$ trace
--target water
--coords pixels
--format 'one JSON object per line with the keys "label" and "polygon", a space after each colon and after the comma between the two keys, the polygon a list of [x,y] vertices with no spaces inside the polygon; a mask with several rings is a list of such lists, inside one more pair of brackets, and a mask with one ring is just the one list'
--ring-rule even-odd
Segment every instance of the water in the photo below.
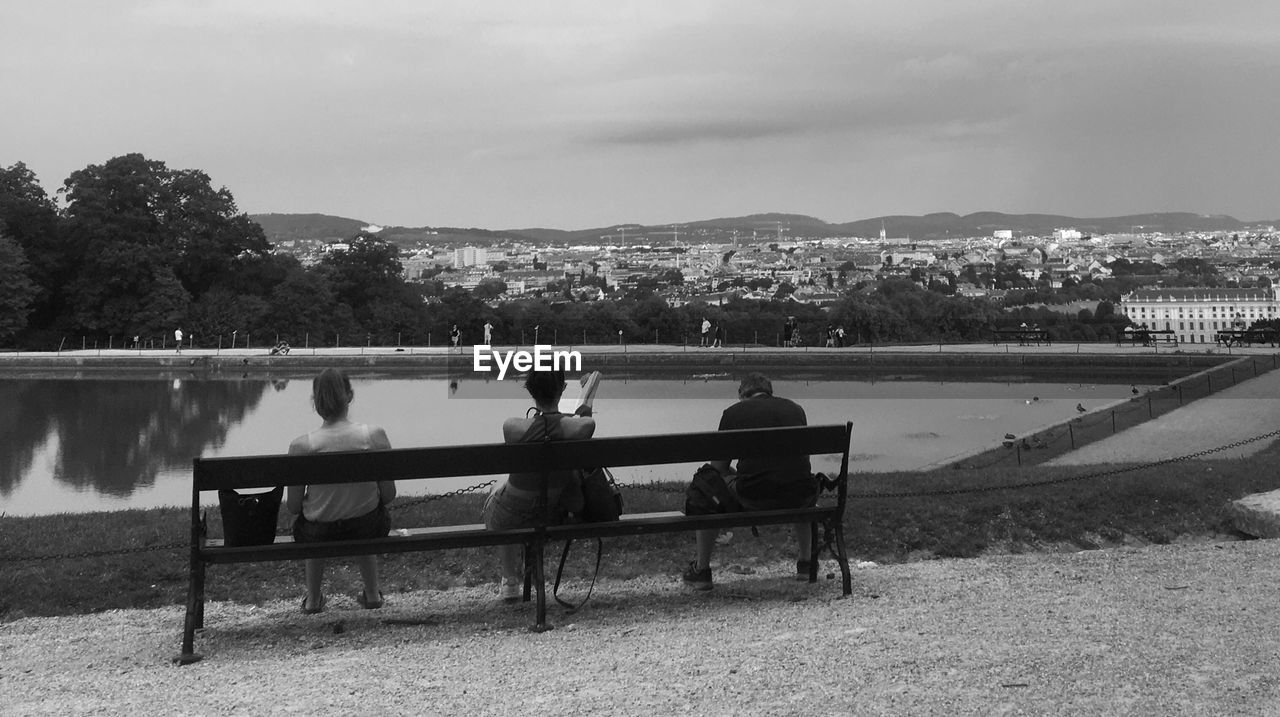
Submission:
{"label": "water", "polygon": [[[309,379],[0,379],[0,511],[9,515],[33,515],[189,504],[192,457],[284,453],[291,439],[320,425],[311,408]],[[1130,395],[1130,384],[1080,384],[906,381],[777,380],[774,393],[797,400],[807,411],[810,424],[854,422],[851,471],[913,470],[997,443],[1006,432],[1021,433],[1075,416],[1077,403],[1092,408]],[[500,442],[503,418],[523,414],[531,402],[518,383],[438,378],[355,378],[351,419],[383,425],[394,447]],[[736,383],[723,374],[681,379],[604,380],[595,401],[599,436],[715,430],[722,410],[736,398]],[[692,470],[684,465],[617,470],[621,481],[685,480]],[[431,490],[452,490],[477,480],[432,481]],[[402,494],[427,493],[426,481],[402,483]],[[815,457],[814,470],[835,470],[837,457]]]}

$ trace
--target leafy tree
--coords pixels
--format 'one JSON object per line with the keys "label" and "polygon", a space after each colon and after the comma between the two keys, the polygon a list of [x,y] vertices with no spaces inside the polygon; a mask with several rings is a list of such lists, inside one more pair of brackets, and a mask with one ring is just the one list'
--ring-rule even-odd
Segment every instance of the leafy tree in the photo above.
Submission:
{"label": "leafy tree", "polygon": [[298,266],[272,287],[262,325],[264,329],[287,340],[292,344],[309,343],[313,345],[329,345],[335,334],[353,336],[359,332],[350,307],[337,301],[327,277],[323,272],[305,270]]}
{"label": "leafy tree", "polygon": [[507,291],[507,284],[500,279],[492,278],[482,279],[472,293],[481,300],[489,300],[494,299],[503,294]]}
{"label": "leafy tree", "polygon": [[56,205],[40,185],[35,175],[21,161],[7,168],[0,168],[0,234],[6,234],[21,248],[27,263],[26,274],[36,290],[30,305],[30,322],[39,329],[50,325],[61,310],[63,302],[63,288],[67,283],[69,271],[73,265],[73,258],[62,238]]}
{"label": "leafy tree", "polygon": [[326,252],[320,262],[320,266],[328,275],[337,298],[353,307],[357,312],[374,298],[383,298],[392,293],[392,288],[403,282],[403,266],[399,258],[399,248],[372,234],[362,233],[346,242],[346,248],[334,248]]}
{"label": "leafy tree", "polygon": [[79,266],[67,288],[71,314],[80,327],[93,331],[161,330],[179,320],[191,295],[200,296],[218,283],[233,276],[243,257],[266,252],[269,247],[259,226],[238,211],[228,190],[211,188],[209,177],[199,170],[171,170],[162,162],[148,159],[140,154],[129,154],[74,172],[64,183],[66,231]]}
{"label": "leafy tree", "polygon": [[170,266],[162,261],[145,247],[125,242],[97,246],[91,251],[92,260],[86,262],[68,288],[68,294],[72,301],[70,319],[74,325],[92,332],[133,335],[162,333],[181,323],[191,299]]}
{"label": "leafy tree", "polygon": [[1213,264],[1201,258],[1183,257],[1174,261],[1171,268],[1182,274],[1198,276],[1204,275],[1217,274],[1218,270]]}
{"label": "leafy tree", "polygon": [[348,242],[345,249],[332,249],[324,255],[318,268],[325,276],[332,288],[336,301],[349,307],[358,329],[383,341],[408,333],[417,336],[431,330],[422,304],[423,292],[405,282],[398,247],[376,236],[362,232]]}
{"label": "leafy tree", "polygon": [[263,325],[270,307],[266,301],[257,296],[238,294],[226,289],[218,288],[208,292],[191,305],[189,314],[188,331],[204,345],[213,345],[217,336],[224,336],[229,340],[233,332],[237,334],[237,342],[245,340],[246,334],[250,334]]}
{"label": "leafy tree", "polygon": [[658,284],[663,285],[679,286],[684,284],[684,275],[679,269],[668,269],[661,272],[655,277]]}
{"label": "leafy tree", "polygon": [[7,341],[26,327],[29,313],[39,293],[36,285],[28,276],[29,266],[21,246],[14,240],[0,232],[0,341]]}

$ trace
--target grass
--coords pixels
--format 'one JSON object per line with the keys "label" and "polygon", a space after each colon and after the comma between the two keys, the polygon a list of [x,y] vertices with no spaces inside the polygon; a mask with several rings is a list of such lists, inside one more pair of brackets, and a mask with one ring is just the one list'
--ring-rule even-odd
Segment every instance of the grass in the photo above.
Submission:
{"label": "grass", "polygon": [[[846,518],[848,543],[853,559],[890,563],[921,559],[974,557],[985,553],[1097,548],[1121,544],[1156,544],[1233,533],[1223,512],[1229,502],[1244,495],[1280,487],[1274,468],[1280,449],[1273,445],[1246,459],[1184,462],[1113,472],[1117,467],[1001,467],[978,471],[951,470],[854,476],[852,491],[863,493],[924,493],[953,490],[979,490],[951,495],[851,498]],[[34,517],[0,517],[0,621],[32,616],[80,614],[120,608],[150,608],[184,603],[187,583],[188,510],[172,508]],[[380,562],[387,593],[496,583],[497,562],[492,550],[459,550],[384,556]],[[206,598],[254,604],[281,598],[295,599],[302,593],[302,571],[299,563],[261,563],[210,567]],[[619,579],[643,575],[677,575],[692,555],[693,536],[686,533],[606,541],[602,575]],[[743,529],[715,553],[717,566],[744,569],[793,560],[793,545],[787,528],[765,526],[757,539]],[[470,495],[394,508],[393,523],[402,526],[478,522],[482,497]],[[665,492],[624,488],[628,512],[679,509],[683,486],[670,484]],[[355,593],[359,577],[349,560],[330,563],[326,591]],[[588,576],[594,563],[594,546],[576,546],[566,576]],[[114,555],[27,560],[29,556],[63,556],[118,549],[139,551]],[[1002,486],[1062,479],[1054,485],[1006,489]],[[215,509],[209,510],[211,535],[221,534]]]}

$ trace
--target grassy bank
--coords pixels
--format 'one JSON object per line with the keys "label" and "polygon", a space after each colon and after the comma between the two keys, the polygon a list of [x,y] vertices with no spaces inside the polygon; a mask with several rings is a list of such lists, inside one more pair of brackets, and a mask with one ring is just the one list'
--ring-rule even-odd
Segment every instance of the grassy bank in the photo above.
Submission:
{"label": "grassy bank", "polygon": [[[1078,549],[1170,542],[1231,534],[1223,512],[1229,501],[1247,494],[1280,487],[1274,468],[1280,452],[1274,445],[1247,459],[1185,462],[1149,467],[994,468],[987,471],[942,471],[855,476],[853,490],[881,496],[852,498],[846,522],[853,559],[883,563],[935,558],[968,558],[990,552]],[[0,517],[0,621],[28,616],[77,614],[117,608],[165,606],[184,602],[187,579],[188,511],[178,508],[40,517]],[[388,556],[381,561],[388,593],[492,583],[497,573],[495,557],[488,550],[456,550]],[[292,562],[211,567],[207,598],[252,603],[279,598],[296,598],[302,591],[301,566]],[[692,535],[679,534],[608,541],[602,575],[617,578],[659,574],[675,576],[692,554]],[[718,569],[752,570],[756,566],[789,562],[793,548],[787,529],[764,528],[759,539],[740,529],[716,554]],[[473,495],[405,505],[393,511],[393,522],[402,526],[477,522],[481,498]],[[663,491],[627,489],[628,512],[677,509],[682,503],[681,485],[671,484]],[[353,593],[360,583],[353,567],[343,560],[331,564],[327,591]],[[592,557],[584,546],[566,572],[572,577],[588,575]],[[112,550],[138,551],[86,558],[76,554]],[[1025,482],[1062,481],[1051,485],[1005,489]],[[210,510],[211,534],[218,534],[216,510]],[[30,556],[58,556],[51,559],[29,560]]]}

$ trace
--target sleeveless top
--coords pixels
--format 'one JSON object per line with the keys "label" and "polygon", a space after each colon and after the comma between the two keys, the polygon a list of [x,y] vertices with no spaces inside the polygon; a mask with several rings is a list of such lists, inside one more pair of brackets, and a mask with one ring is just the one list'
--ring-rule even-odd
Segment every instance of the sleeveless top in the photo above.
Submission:
{"label": "sleeveless top", "polygon": [[[545,440],[564,440],[564,431],[561,422],[564,416],[560,413],[539,413],[533,420],[531,425],[521,437],[513,442],[522,443],[536,443]],[[541,490],[542,473],[537,472],[511,473],[508,478],[508,484],[522,492],[536,492]],[[557,496],[556,485],[563,485],[576,477],[573,470],[552,471],[549,475],[549,500],[554,504]]]}
{"label": "sleeveless top", "polygon": [[[303,501],[303,515],[308,521],[327,522],[362,516],[376,509],[381,499],[377,482],[358,482],[333,484],[307,485]],[[307,434],[308,453],[316,453],[359,450],[368,450],[371,446],[371,432],[368,424],[350,424],[353,430],[343,433],[318,429]],[[317,446],[318,433],[331,433],[330,440]]]}

